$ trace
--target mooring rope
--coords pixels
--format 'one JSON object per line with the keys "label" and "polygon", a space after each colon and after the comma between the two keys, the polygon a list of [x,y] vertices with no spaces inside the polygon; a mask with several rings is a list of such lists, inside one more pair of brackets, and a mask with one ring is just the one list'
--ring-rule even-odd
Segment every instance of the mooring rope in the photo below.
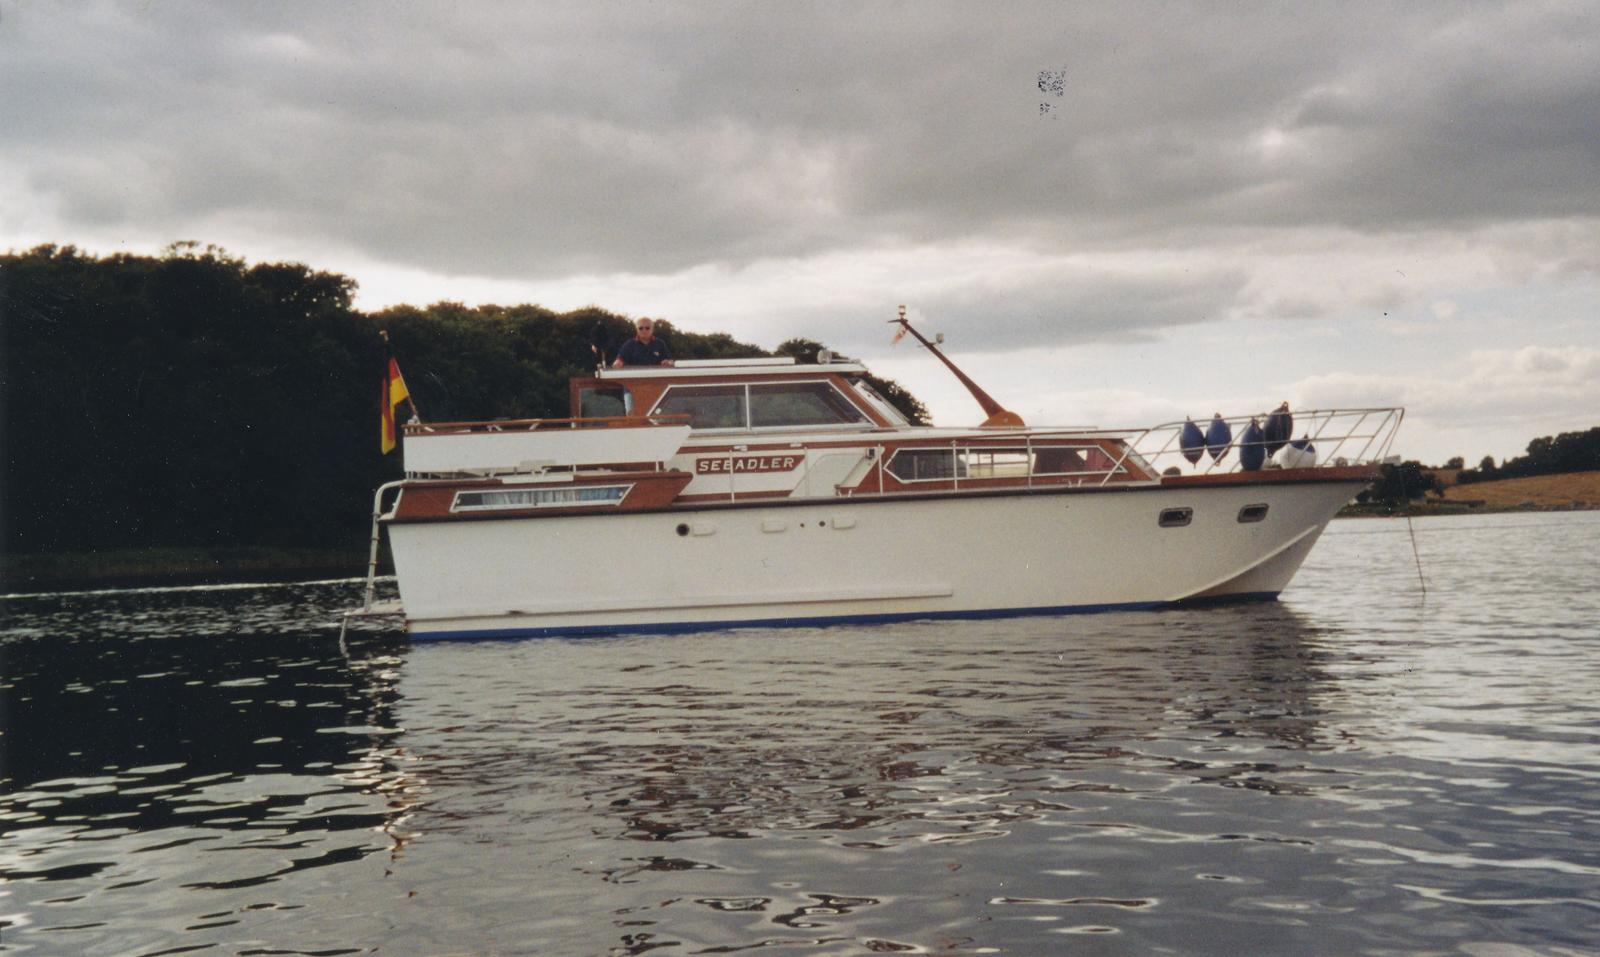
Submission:
{"label": "mooring rope", "polygon": [[1408,511],[1406,515],[1407,524],[1421,591],[1424,596],[1426,595],[1426,584],[1424,579],[1414,530],[1411,516]]}

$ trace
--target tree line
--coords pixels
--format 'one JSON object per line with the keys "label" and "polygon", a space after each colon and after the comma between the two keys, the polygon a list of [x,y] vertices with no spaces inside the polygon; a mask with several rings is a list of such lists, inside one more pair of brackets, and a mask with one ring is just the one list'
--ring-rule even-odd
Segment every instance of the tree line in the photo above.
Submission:
{"label": "tree line", "polygon": [[[1584,471],[1600,470],[1600,425],[1582,432],[1567,432],[1534,439],[1528,444],[1525,455],[1505,460],[1497,466],[1492,456],[1485,456],[1476,469],[1464,469],[1458,473],[1457,481],[1462,484],[1485,481]],[[1459,467],[1462,463],[1457,459],[1452,461]]]}
{"label": "tree line", "polygon": [[[297,263],[248,264],[218,248],[183,242],[159,256],[86,254],[70,246],[46,245],[0,256],[0,435],[4,462],[0,485],[0,543],[16,554],[170,546],[242,545],[340,547],[365,540],[373,489],[400,474],[400,456],[378,454],[379,386],[388,356],[378,330],[387,330],[418,408],[434,422],[567,416],[567,379],[592,372],[595,333],[613,349],[632,333],[632,319],[595,307],[560,313],[535,305],[469,307],[448,302],[365,313],[353,307],[354,279]],[[732,358],[773,354],[723,333],[698,334],[657,323],[677,358]],[[927,419],[923,405],[893,381],[873,380],[886,397],[918,422]],[[821,345],[793,339],[776,352],[810,359]]]}
{"label": "tree line", "polygon": [[1443,498],[1445,490],[1436,473],[1456,471],[1456,482],[1463,485],[1479,482],[1586,471],[1600,471],[1600,426],[1587,430],[1537,438],[1528,443],[1526,455],[1511,458],[1497,465],[1493,456],[1485,456],[1476,469],[1465,469],[1463,457],[1452,457],[1442,467],[1430,468],[1415,460],[1383,466],[1380,479],[1357,496],[1357,502],[1399,506],[1430,493]]}

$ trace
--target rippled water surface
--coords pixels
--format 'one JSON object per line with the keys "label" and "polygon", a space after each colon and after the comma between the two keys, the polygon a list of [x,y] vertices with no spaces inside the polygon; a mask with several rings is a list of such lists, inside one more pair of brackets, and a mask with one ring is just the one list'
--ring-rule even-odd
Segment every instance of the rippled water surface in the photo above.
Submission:
{"label": "rippled water surface", "polygon": [[1600,513],[1439,518],[1415,523],[1428,591],[1423,598],[1403,521],[1336,522],[1281,602],[1207,610],[677,636],[410,645],[403,637],[370,630],[338,643],[335,612],[358,601],[359,584],[345,582],[0,598],[0,951],[39,954],[442,954],[775,953],[1574,954],[1600,950]]}

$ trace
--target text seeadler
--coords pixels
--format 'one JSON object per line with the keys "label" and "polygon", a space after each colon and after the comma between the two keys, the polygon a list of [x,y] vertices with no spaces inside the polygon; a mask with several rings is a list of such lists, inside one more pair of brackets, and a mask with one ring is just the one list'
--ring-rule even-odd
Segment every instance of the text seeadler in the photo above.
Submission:
{"label": "text seeadler", "polygon": [[777,472],[794,470],[803,456],[795,455],[704,457],[698,459],[696,465],[697,474],[737,473],[744,472]]}

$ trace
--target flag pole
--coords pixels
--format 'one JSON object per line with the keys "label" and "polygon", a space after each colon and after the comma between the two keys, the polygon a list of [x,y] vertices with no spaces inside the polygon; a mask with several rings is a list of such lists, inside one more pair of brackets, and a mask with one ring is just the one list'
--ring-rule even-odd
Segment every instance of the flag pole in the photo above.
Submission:
{"label": "flag pole", "polygon": [[[387,376],[387,363],[394,362],[398,371],[397,361],[394,355],[388,331],[382,328],[379,333],[385,345],[386,361],[386,369],[385,373]],[[411,394],[407,384],[405,401],[410,407],[412,415],[412,420],[419,423],[423,421],[413,395]]]}

